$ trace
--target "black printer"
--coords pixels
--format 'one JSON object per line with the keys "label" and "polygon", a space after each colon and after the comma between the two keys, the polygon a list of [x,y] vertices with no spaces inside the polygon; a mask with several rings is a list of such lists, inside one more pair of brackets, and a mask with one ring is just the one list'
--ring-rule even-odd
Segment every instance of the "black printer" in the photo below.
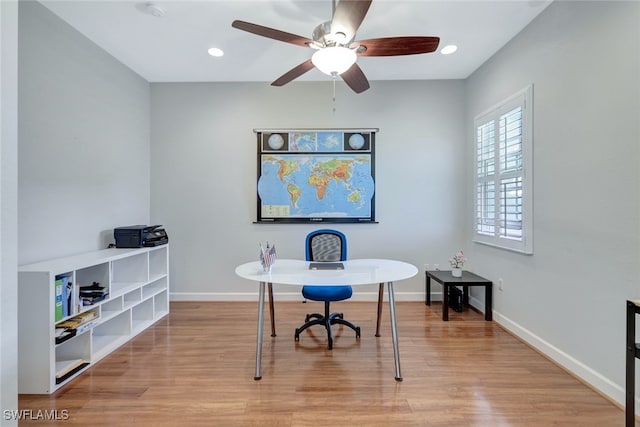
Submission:
{"label": "black printer", "polygon": [[168,237],[166,232],[161,225],[155,225],[151,226],[143,225],[134,225],[130,226],[120,227],[114,229],[115,244],[116,248],[129,248],[152,247],[168,243]]}

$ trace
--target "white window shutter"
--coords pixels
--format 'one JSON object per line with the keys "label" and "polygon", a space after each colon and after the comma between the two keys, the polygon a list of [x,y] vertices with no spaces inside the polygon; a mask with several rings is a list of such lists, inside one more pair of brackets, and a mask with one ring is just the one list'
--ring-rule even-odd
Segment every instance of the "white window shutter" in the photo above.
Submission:
{"label": "white window shutter", "polygon": [[532,253],[531,207],[532,193],[531,177],[532,162],[531,107],[532,87],[529,86],[475,119],[474,123],[476,131],[475,198],[475,236],[474,241],[526,253]]}

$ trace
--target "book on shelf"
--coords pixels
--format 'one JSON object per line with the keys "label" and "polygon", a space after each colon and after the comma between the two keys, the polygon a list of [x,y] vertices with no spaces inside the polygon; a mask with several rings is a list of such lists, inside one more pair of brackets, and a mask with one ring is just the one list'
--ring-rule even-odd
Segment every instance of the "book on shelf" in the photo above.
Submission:
{"label": "book on shelf", "polygon": [[94,305],[99,302],[104,300],[105,299],[107,295],[101,295],[103,296],[93,297],[81,297],[82,305],[84,307]]}
{"label": "book on shelf", "polygon": [[80,300],[83,307],[93,305],[103,300],[108,296],[109,292],[104,286],[100,286],[99,282],[93,282],[92,285],[84,286],[80,286],[79,291]]}
{"label": "book on shelf", "polygon": [[81,287],[77,284],[72,285],[72,293],[70,302],[72,305],[73,309],[71,315],[76,314],[81,311],[82,307],[82,303],[80,299],[79,292],[79,288]]}
{"label": "book on shelf", "polygon": [[89,362],[83,359],[71,359],[69,360],[64,360],[56,361],[56,384],[58,384],[65,380],[89,364]]}
{"label": "book on shelf", "polygon": [[88,322],[84,323],[83,323],[74,328],[76,332],[76,334],[80,334],[90,329],[98,323],[98,319],[96,318]]}
{"label": "book on shelf", "polygon": [[72,338],[77,335],[78,331],[75,329],[66,328],[62,327],[56,327],[55,330],[55,344],[60,344]]}
{"label": "book on shelf", "polygon": [[75,316],[63,321],[56,324],[56,328],[63,328],[76,329],[82,325],[90,322],[98,318],[97,310],[91,310],[75,315]]}
{"label": "book on shelf", "polygon": [[60,320],[68,315],[68,310],[65,309],[66,295],[68,276],[56,276],[54,280],[55,300],[55,311],[54,309],[55,317],[55,322]]}
{"label": "book on shelf", "polygon": [[75,299],[74,298],[75,293],[74,292],[75,287],[70,277],[67,281],[65,299],[65,303],[66,313],[64,317],[72,315],[77,313],[77,309],[76,304],[74,304]]}
{"label": "book on shelf", "polygon": [[96,310],[89,310],[91,311],[84,312],[63,321],[59,322],[55,325],[55,344],[60,344],[94,327],[99,321],[99,317]]}
{"label": "book on shelf", "polygon": [[74,314],[73,308],[70,303],[70,299],[73,285],[72,284],[71,277],[68,273],[55,276],[55,320],[58,321],[70,315]]}

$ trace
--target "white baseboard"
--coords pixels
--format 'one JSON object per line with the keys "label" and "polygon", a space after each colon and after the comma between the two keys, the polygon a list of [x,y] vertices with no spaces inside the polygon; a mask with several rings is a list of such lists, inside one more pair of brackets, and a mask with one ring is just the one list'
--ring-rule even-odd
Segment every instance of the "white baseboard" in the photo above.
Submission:
{"label": "white baseboard", "polygon": [[[624,408],[625,404],[625,391],[623,387],[613,382],[583,363],[569,355],[515,322],[493,309],[493,320],[508,331],[521,339],[547,357],[579,379],[612,401]],[[636,413],[638,413],[638,402],[636,399]]]}
{"label": "white baseboard", "polygon": [[[257,292],[238,293],[201,293],[175,292],[170,294],[170,301],[217,301],[256,302],[258,298]],[[402,301],[424,301],[424,292],[402,292],[394,291],[394,295],[397,302]],[[301,291],[293,292],[274,292],[274,301],[299,301],[303,299]],[[374,292],[354,292],[351,300],[356,301],[377,302],[378,296],[377,290]],[[388,295],[387,288],[385,285],[384,299],[388,301]]]}

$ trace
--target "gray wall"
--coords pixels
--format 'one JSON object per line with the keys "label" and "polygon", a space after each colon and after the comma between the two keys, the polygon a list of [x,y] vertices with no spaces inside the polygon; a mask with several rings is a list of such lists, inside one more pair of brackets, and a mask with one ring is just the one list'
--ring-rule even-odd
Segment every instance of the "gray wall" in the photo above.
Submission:
{"label": "gray wall", "polygon": [[[237,277],[234,272],[235,265],[257,259],[258,242],[274,242],[282,259],[304,257],[304,236],[319,225],[294,225],[252,224],[256,217],[256,141],[253,128],[378,128],[376,160],[376,214],[379,224],[357,224],[335,226],[348,235],[350,257],[391,257],[422,266],[426,260],[443,265],[463,241],[465,193],[456,190],[464,186],[464,127],[460,125],[464,112],[463,81],[435,81],[373,82],[371,90],[359,95],[350,92],[342,82],[337,83],[335,113],[332,102],[332,83],[328,82],[295,82],[279,89],[263,83],[213,84],[152,84],[151,94],[152,116],[152,222],[165,224],[172,244],[172,299],[255,299],[256,287]],[[420,275],[397,285],[398,298],[420,299],[424,297],[424,278]],[[356,290],[356,298],[376,298],[372,288]],[[300,299],[299,290],[286,287],[274,291]]]}
{"label": "gray wall", "polygon": [[19,264],[103,248],[112,235],[113,226],[147,223],[149,219],[150,166],[149,83],[123,65],[36,2],[20,2],[19,17],[19,205]]}
{"label": "gray wall", "polygon": [[[640,2],[554,2],[520,34],[468,79],[466,94],[469,152],[473,150],[472,117],[528,84],[534,84],[534,256],[528,256],[471,243],[469,234],[466,245],[475,270],[493,280],[504,279],[504,291],[494,291],[495,319],[621,403],[624,399],[625,300],[637,298],[640,293],[640,126]],[[471,176],[468,199],[473,200]]]}
{"label": "gray wall", "polygon": [[[17,107],[18,101],[17,90],[18,8],[16,2],[0,2],[0,130],[0,302],[0,409],[5,410],[16,410],[18,406],[17,399],[17,306],[15,302],[17,298],[17,148]],[[3,415],[2,425],[17,425],[17,420],[5,420]]]}

